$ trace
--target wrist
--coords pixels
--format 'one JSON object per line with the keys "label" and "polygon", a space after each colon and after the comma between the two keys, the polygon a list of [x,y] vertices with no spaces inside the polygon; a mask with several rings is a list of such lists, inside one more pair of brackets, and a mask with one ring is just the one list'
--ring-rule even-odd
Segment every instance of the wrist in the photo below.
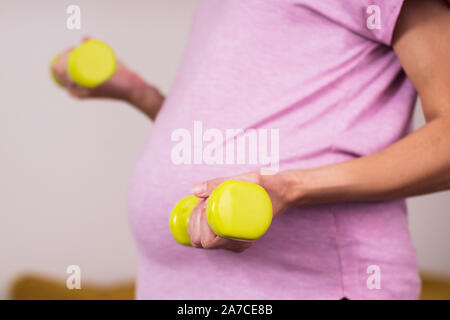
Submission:
{"label": "wrist", "polygon": [[289,208],[293,207],[309,205],[328,202],[327,185],[329,182],[321,170],[313,169],[304,169],[302,170],[290,170],[284,172],[286,188],[286,203]]}
{"label": "wrist", "polygon": [[139,103],[144,95],[147,85],[142,79],[141,77],[136,74],[132,72],[130,72],[129,78],[130,88],[127,95],[126,100],[131,104],[135,105]]}
{"label": "wrist", "polygon": [[279,173],[282,177],[284,185],[286,186],[285,191],[285,200],[287,208],[291,208],[296,206],[303,205],[307,204],[307,198],[308,184],[306,171],[302,170],[289,170]]}
{"label": "wrist", "polygon": [[143,80],[139,76],[135,75],[133,78],[132,90],[131,90],[128,98],[128,102],[146,114],[153,120],[164,102],[164,96],[154,87],[149,85]]}
{"label": "wrist", "polygon": [[298,173],[292,169],[288,171],[284,171],[271,175],[259,175],[260,179],[258,183],[268,192],[272,200],[274,216],[275,217],[286,210],[299,205],[303,198],[304,193],[302,185],[304,180],[298,178]]}
{"label": "wrist", "polygon": [[339,170],[338,166],[332,165],[309,169],[286,171],[286,181],[288,193],[286,198],[290,207],[319,204],[326,203],[348,201],[352,199],[351,195],[354,195],[354,191],[357,185],[354,177],[344,170]]}

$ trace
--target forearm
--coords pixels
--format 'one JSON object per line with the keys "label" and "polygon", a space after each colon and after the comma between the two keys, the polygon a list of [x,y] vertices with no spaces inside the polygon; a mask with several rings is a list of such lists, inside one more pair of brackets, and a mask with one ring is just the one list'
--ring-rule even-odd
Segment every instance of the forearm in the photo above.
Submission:
{"label": "forearm", "polygon": [[450,117],[441,117],[429,122],[425,126],[382,151],[374,154],[348,161],[312,169],[287,171],[283,173],[288,185],[288,201],[293,205],[298,205],[337,202],[387,200],[412,196],[450,189]]}
{"label": "forearm", "polygon": [[133,83],[133,88],[127,100],[132,105],[145,114],[151,119],[154,120],[158,113],[161,108],[165,98],[155,87],[149,85],[144,81],[141,78],[137,77],[134,84]]}

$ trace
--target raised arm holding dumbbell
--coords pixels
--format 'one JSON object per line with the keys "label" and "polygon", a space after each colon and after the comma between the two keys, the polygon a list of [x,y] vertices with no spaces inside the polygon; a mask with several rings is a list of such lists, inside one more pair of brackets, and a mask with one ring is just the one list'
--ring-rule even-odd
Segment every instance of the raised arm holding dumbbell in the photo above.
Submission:
{"label": "raised arm holding dumbbell", "polygon": [[[115,99],[127,102],[154,120],[164,101],[164,97],[157,88],[148,84],[136,73],[127,68],[122,62],[115,60],[115,56],[110,56],[107,45],[103,44],[106,48],[101,48],[100,57],[101,60],[108,60],[108,63],[103,70],[93,70],[100,74],[100,77],[93,80],[89,87],[83,86],[83,83],[77,83],[71,76],[69,72],[69,58],[75,49],[79,49],[88,51],[97,49],[87,47],[91,42],[96,40],[85,38],[80,46],[76,48],[69,48],[54,58],[51,64],[51,70],[56,81],[66,89],[73,97],[80,98],[108,98]],[[89,60],[89,51],[86,56],[80,58],[81,64],[85,58]],[[96,63],[96,57],[91,57]],[[107,55],[105,59],[105,50]]]}

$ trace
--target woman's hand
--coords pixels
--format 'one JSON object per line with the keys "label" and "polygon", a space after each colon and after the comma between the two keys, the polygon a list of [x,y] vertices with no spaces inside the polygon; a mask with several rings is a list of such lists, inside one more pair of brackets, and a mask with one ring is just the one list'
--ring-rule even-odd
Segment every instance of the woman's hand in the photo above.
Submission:
{"label": "woman's hand", "polygon": [[250,241],[245,241],[233,240],[220,237],[214,234],[207,221],[206,214],[206,201],[210,194],[218,185],[227,180],[237,180],[257,184],[263,187],[267,192],[271,198],[273,210],[273,217],[274,219],[290,206],[287,181],[284,174],[280,173],[273,175],[262,175],[253,172],[233,177],[225,178],[218,178],[201,183],[193,186],[191,190],[193,194],[201,199],[196,207],[192,212],[190,216],[188,228],[188,233],[191,239],[192,246],[199,248],[214,249],[220,248],[237,252],[242,252],[250,247],[254,243]]}
{"label": "woman's hand", "polygon": [[[52,65],[52,71],[60,83],[67,89],[68,93],[77,98],[90,98],[94,97],[119,99],[128,101],[130,99],[133,88],[139,80],[138,76],[129,70],[120,62],[118,61],[117,70],[113,77],[106,82],[99,86],[91,89],[82,87],[73,82],[68,73],[67,68],[68,59],[69,55],[74,48],[69,48],[58,56],[57,60]],[[83,42],[89,40],[89,38],[84,38]]]}
{"label": "woman's hand", "polygon": [[[69,54],[75,48],[69,48],[58,56],[57,60],[53,63],[51,69],[58,81],[67,91],[70,95],[76,98],[107,98],[116,99],[128,102],[146,114],[152,119],[155,118],[164,100],[164,98],[157,89],[149,85],[138,75],[127,68],[122,62],[118,61],[117,69],[115,73],[109,80],[97,87],[91,89],[82,87],[75,83],[70,77],[67,70],[67,66]],[[86,36],[82,42],[89,40]]]}

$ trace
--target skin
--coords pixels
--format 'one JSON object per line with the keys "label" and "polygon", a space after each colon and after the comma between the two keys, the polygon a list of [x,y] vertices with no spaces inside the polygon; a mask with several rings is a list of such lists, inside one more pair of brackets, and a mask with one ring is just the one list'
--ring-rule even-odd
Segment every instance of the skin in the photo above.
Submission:
{"label": "skin", "polygon": [[[426,123],[423,127],[381,151],[373,154],[348,161],[309,169],[284,171],[273,175],[264,175],[254,172],[231,177],[218,178],[197,184],[192,187],[192,194],[202,199],[191,214],[188,229],[192,245],[197,248],[230,250],[236,252],[242,252],[249,248],[253,243],[222,238],[215,235],[207,223],[205,208],[207,198],[214,188],[224,181],[231,179],[259,184],[266,189],[272,201],[274,219],[291,207],[324,203],[391,200],[446,190],[450,189],[450,7],[444,0],[406,0],[395,29],[392,46],[406,73],[418,92],[421,100]],[[109,81],[100,88],[90,90],[79,88],[71,82],[66,73],[67,50],[52,68],[71,95],[82,98],[91,97],[108,97],[126,100],[154,120],[164,99],[157,89],[147,84],[140,78],[121,64],[118,73]]]}
{"label": "skin", "polygon": [[[69,54],[75,48],[69,48],[57,56],[59,58],[52,64],[52,72],[70,95],[76,98],[82,99],[87,98],[110,98],[125,101],[132,105],[153,120],[155,119],[164,101],[164,97],[157,88],[146,83],[141,77],[131,70],[126,67],[120,60],[118,63],[117,70],[113,77],[103,84],[93,89],[82,88],[72,81],[67,71],[67,63]],[[85,37],[82,41],[85,42],[91,38]]]}

